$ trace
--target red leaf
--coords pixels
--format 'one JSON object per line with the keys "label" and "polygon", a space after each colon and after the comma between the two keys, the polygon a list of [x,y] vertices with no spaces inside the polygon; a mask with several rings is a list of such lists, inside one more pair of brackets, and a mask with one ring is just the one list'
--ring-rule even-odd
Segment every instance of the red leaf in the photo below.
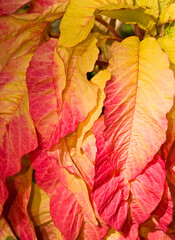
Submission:
{"label": "red leaf", "polygon": [[[95,177],[94,186],[92,194],[95,201],[97,205],[98,211],[101,217],[111,226],[117,230],[121,230],[122,227],[126,220],[128,212],[129,206],[131,210],[131,215],[133,223],[139,224],[145,221],[149,218],[151,213],[157,206],[161,199],[164,189],[165,174],[164,163],[161,158],[157,154],[151,163],[147,165],[146,169],[132,181],[130,183],[124,182],[123,176],[115,173],[115,169],[111,166],[110,157],[110,148],[107,141],[104,141],[103,131],[105,127],[103,122],[103,118],[100,118],[94,125],[93,131],[96,137],[97,152],[95,170]],[[131,198],[130,200],[129,195]]]}
{"label": "red leaf", "polygon": [[[1,183],[4,183],[6,177],[15,174],[20,170],[21,166],[21,157],[26,154],[34,150],[37,146],[37,140],[32,120],[29,113],[28,104],[28,95],[25,80],[25,72],[28,66],[28,64],[31,58],[31,55],[27,55],[16,59],[12,61],[5,66],[0,74],[0,112],[1,116],[0,123],[0,155],[1,159],[0,164],[0,173]],[[2,184],[0,189],[1,193],[0,201],[2,206],[7,196],[7,193]]]}
{"label": "red leaf", "polygon": [[77,201],[76,197],[67,189],[60,184],[59,188],[57,188],[57,192],[51,199],[51,204],[50,202],[51,210],[51,214],[54,222],[57,227],[62,233],[66,239],[68,239],[73,240],[77,238],[84,239],[100,240],[106,235],[108,228],[108,227],[103,224],[99,223],[98,225],[94,225],[87,216]]}
{"label": "red leaf", "polygon": [[0,15],[6,14],[10,14],[14,12],[19,8],[26,4],[27,3],[31,1],[27,0],[14,0],[16,1],[12,0],[0,0]]}
{"label": "red leaf", "polygon": [[145,169],[135,180],[131,182],[132,201],[130,205],[131,210],[131,214],[133,221],[135,221],[139,224],[145,221],[149,218],[152,211],[156,208],[162,197],[164,190],[164,184],[166,175],[165,170],[164,162],[163,161],[159,155],[156,155],[151,163],[147,165]]}
{"label": "red leaf", "polygon": [[35,233],[33,225],[28,214],[28,212],[27,208],[30,196],[32,183],[32,176],[33,170],[30,165],[30,161],[27,157],[23,157],[22,162],[22,168],[20,172],[16,175],[7,178],[6,181],[7,188],[9,192],[9,197],[6,202],[4,208],[4,213],[8,216],[8,220],[13,229],[14,233],[22,239],[27,240],[35,240]]}
{"label": "red leaf", "polygon": [[[38,130],[41,135],[43,147],[49,149],[55,144],[59,142],[59,138],[67,135],[67,134],[76,130],[78,123],[84,121],[88,114],[97,104],[97,93],[98,89],[96,85],[87,81],[86,75],[87,71],[91,71],[93,67],[98,54],[98,49],[96,45],[96,40],[94,36],[92,36],[84,42],[77,46],[76,47],[67,49],[59,46],[56,49],[57,40],[51,39],[46,43],[42,45],[36,50],[35,54],[30,63],[27,73],[27,83],[29,92],[30,108],[30,112],[33,119]],[[87,62],[88,57],[91,57],[91,61]]]}

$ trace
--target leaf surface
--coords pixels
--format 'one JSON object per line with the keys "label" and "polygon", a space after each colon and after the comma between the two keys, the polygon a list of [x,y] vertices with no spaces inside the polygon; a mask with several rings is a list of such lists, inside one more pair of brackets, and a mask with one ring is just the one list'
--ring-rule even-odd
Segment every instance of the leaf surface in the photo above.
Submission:
{"label": "leaf surface", "polygon": [[28,209],[30,217],[34,225],[36,233],[37,238],[46,240],[48,238],[52,240],[57,239],[61,240],[62,238],[61,234],[54,224],[52,220],[52,218],[50,214],[50,198],[37,184],[33,184],[32,187],[30,200],[28,205]]}
{"label": "leaf surface", "polygon": [[84,213],[75,196],[67,189],[61,185],[58,189],[56,194],[52,197],[51,202],[51,214],[55,223],[55,224],[60,230],[63,234],[66,239],[68,239],[72,240],[77,238],[84,239],[95,239],[99,240],[103,238],[106,234],[108,227],[102,224],[101,226],[96,225],[92,224],[92,223]]}
{"label": "leaf surface", "polygon": [[31,190],[32,180],[32,176],[33,170],[30,165],[30,161],[26,156],[22,158],[22,167],[21,171],[17,174],[13,176],[7,178],[6,181],[7,188],[9,192],[9,197],[5,205],[4,212],[9,215],[8,216],[8,221],[9,221],[12,228],[16,235],[25,240],[30,240],[28,239],[35,240],[36,238],[34,228],[29,216],[27,208],[30,196]]}
{"label": "leaf surface", "polygon": [[86,73],[93,70],[94,64],[98,55],[98,50],[95,37],[91,36],[88,40],[79,45],[74,48],[67,49],[63,47],[59,47],[55,48],[57,43],[56,40],[52,39],[38,48],[31,62],[27,72],[27,83],[29,92],[30,106],[30,112],[38,131],[41,135],[44,147],[49,148],[59,141],[59,138],[67,135],[67,134],[76,130],[78,123],[84,121],[89,112],[97,105],[97,99],[98,87],[87,80]]}
{"label": "leaf surface", "polygon": [[15,0],[17,1],[9,0],[1,0],[0,3],[0,15],[7,14],[11,14],[16,11],[16,10],[24,5],[30,1],[28,0]]}
{"label": "leaf surface", "polygon": [[[1,113],[0,122],[0,159],[1,157],[0,166],[0,177],[3,185],[6,177],[15,174],[20,170],[21,166],[20,160],[22,156],[34,150],[37,146],[37,140],[34,125],[29,113],[28,94],[25,79],[25,73],[32,55],[26,55],[15,60],[11,62],[5,66],[0,74],[0,115]],[[1,190],[1,203],[3,206],[4,200],[7,196],[7,192],[2,185]]]}
{"label": "leaf surface", "polygon": [[120,43],[114,43],[112,47],[108,70],[112,75],[112,79],[108,81],[105,89],[106,97],[104,104],[105,108],[104,117],[106,127],[105,132],[105,138],[111,145],[110,149],[111,153],[110,162],[115,171],[119,171],[124,170],[125,179],[130,180],[139,174],[153,158],[166,138],[167,123],[166,114],[172,106],[175,88],[173,72],[169,68],[169,63],[166,55],[161,50],[155,39],[148,38],[140,42],[137,37],[131,37]]}
{"label": "leaf surface", "polygon": [[[36,23],[37,22],[33,21],[31,15],[31,20],[25,20],[24,15],[18,16],[20,15],[15,15],[11,16],[3,16],[1,17],[0,28],[0,47],[2,50],[0,53],[0,71],[7,62],[17,58],[28,54],[31,50],[35,50],[35,49],[38,45],[42,39],[42,35],[44,31],[48,24],[45,21],[44,23],[40,22]],[[34,20],[37,16],[32,15]]]}
{"label": "leaf surface", "polygon": [[145,170],[128,184],[128,183],[124,181],[122,171],[117,174],[110,161],[110,155],[109,157],[110,150],[108,142],[104,140],[103,131],[105,128],[103,121],[103,117],[94,123],[93,131],[96,137],[97,153],[96,157],[95,172],[95,179],[94,186],[92,194],[93,198],[96,203],[98,211],[101,217],[111,226],[118,231],[121,230],[123,225],[126,221],[129,209],[130,208],[132,220],[133,223],[138,225],[143,222],[147,220],[150,216],[151,212],[156,208],[162,197],[164,189],[165,173],[165,169],[164,164],[161,158],[157,156],[148,164]]}
{"label": "leaf surface", "polygon": [[[139,224],[143,222],[149,218],[152,211],[156,208],[158,204],[161,200],[164,190],[164,186],[166,174],[165,169],[165,165],[163,161],[159,155],[155,155],[155,156],[151,163],[147,165],[145,169],[135,180],[131,182],[131,186],[132,200],[130,205],[132,220]],[[161,215],[161,212],[157,212],[158,215]],[[167,203],[166,201],[165,205],[165,207]],[[160,208],[159,211],[161,211]]]}
{"label": "leaf surface", "polygon": [[[155,34],[156,30],[154,25],[155,23],[154,19],[150,17],[151,15],[147,18],[143,9],[150,6],[151,4],[144,3],[142,9],[137,3],[136,5],[135,1],[129,0],[116,1],[112,0],[104,1],[105,0],[100,1],[88,0],[83,1],[77,0],[72,0],[69,5],[64,16],[60,25],[60,30],[61,34],[60,39],[60,44],[66,46],[70,46],[68,47],[74,46],[86,38],[89,33],[94,25],[95,18],[99,11],[109,11],[109,17],[113,17],[110,13],[111,10],[116,13],[116,17],[121,17],[124,21],[129,22],[138,22],[142,27],[147,28],[147,24],[150,25],[148,28],[151,32],[151,28],[155,28],[152,33]],[[129,21],[125,15],[125,11],[120,11],[119,9],[126,9],[126,13],[131,13],[128,15]],[[153,8],[153,13],[146,11],[151,14],[155,13]],[[140,7],[140,8],[137,13],[137,9]],[[144,13],[144,18],[142,17]],[[119,11],[119,15],[117,12]]]}
{"label": "leaf surface", "polygon": [[100,14],[110,17],[114,19],[117,19],[122,22],[129,24],[138,24],[138,26],[146,31],[150,34],[154,36],[155,35],[157,31],[155,25],[155,20],[152,15],[146,14],[145,11],[147,11],[143,8],[135,7],[135,9],[131,7],[129,8],[131,9],[120,9],[116,11],[117,10],[109,10],[101,11]]}
{"label": "leaf surface", "polygon": [[0,234],[0,238],[3,239],[8,239],[8,237],[13,237],[14,240],[16,239],[9,225],[3,215],[1,215],[0,218],[0,230],[1,228]]}
{"label": "leaf surface", "polygon": [[43,0],[34,0],[33,2],[32,0],[31,6],[29,11],[31,14],[31,12],[35,13],[39,13],[46,14],[44,13],[50,11],[53,13],[50,15],[54,14],[54,15],[58,14],[58,13],[63,15],[67,6],[69,2],[69,0],[51,0],[47,1]]}
{"label": "leaf surface", "polygon": [[175,19],[175,3],[171,3],[173,4],[170,4],[164,9],[160,15],[159,20],[159,24],[162,24],[174,21]]}

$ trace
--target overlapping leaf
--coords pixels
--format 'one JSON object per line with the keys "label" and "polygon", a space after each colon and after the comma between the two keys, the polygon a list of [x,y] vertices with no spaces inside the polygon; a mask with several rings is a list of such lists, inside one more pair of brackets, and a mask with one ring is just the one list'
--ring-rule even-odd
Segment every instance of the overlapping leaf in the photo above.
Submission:
{"label": "overlapping leaf", "polygon": [[149,234],[149,232],[153,232],[157,230],[164,232],[167,232],[168,230],[168,226],[171,222],[172,221],[173,205],[171,197],[170,190],[168,186],[167,181],[165,184],[165,188],[164,193],[160,202],[156,209],[155,209],[151,215],[151,218],[140,226],[139,231],[141,235],[142,236],[146,238],[147,234]]}
{"label": "overlapping leaf", "polygon": [[24,5],[30,1],[28,0],[15,0],[17,1],[9,0],[1,0],[0,3],[0,15],[7,14],[11,14],[16,11],[16,10]]}
{"label": "overlapping leaf", "polygon": [[175,3],[171,3],[173,4],[170,4],[164,9],[160,15],[159,22],[159,24],[162,24],[174,21],[175,19]]}
{"label": "overlapping leaf", "polygon": [[51,0],[47,1],[43,0],[35,0],[31,2],[31,4],[30,8],[28,12],[39,13],[45,14],[47,12],[51,12],[51,16],[52,15],[60,14],[58,16],[58,19],[64,13],[67,6],[70,0]]}
{"label": "overlapping leaf", "polygon": [[32,240],[36,239],[35,234],[35,233],[32,222],[30,221],[30,217],[29,217],[27,208],[30,196],[32,181],[32,176],[33,170],[30,165],[30,161],[27,157],[23,157],[22,160],[22,168],[20,172],[16,175],[7,178],[6,181],[7,188],[9,192],[9,196],[6,203],[4,207],[4,214],[8,219],[8,221],[14,232],[16,236],[18,236],[22,239],[26,240],[30,239]]}
{"label": "overlapping leaf", "polygon": [[15,237],[9,225],[3,215],[1,215],[0,220],[0,230],[1,228],[0,234],[0,238],[3,239],[8,239],[8,236],[10,239],[10,237],[14,239],[15,239]]}
{"label": "overlapping leaf", "polygon": [[51,214],[55,223],[55,224],[60,230],[63,234],[66,239],[68,239],[73,240],[77,238],[84,239],[96,239],[100,240],[101,239],[106,235],[108,228],[107,226],[103,225],[100,226],[92,224],[92,223],[88,218],[85,213],[84,213],[82,208],[77,201],[76,197],[67,189],[60,185],[58,189],[56,194],[52,197],[51,202]]}
{"label": "overlapping leaf", "polygon": [[6,177],[15,174],[20,170],[21,166],[20,161],[22,156],[34,150],[37,146],[37,140],[32,120],[29,113],[28,98],[28,94],[25,79],[25,73],[32,55],[26,55],[15,60],[6,65],[0,74],[0,111],[1,115],[0,122],[0,176],[2,183],[1,191],[6,191],[1,193],[0,201],[3,206],[4,200],[7,196],[6,190],[4,190],[3,183]]}
{"label": "overlapping leaf", "polygon": [[[136,23],[142,28],[154,35],[156,34],[155,20],[159,12],[158,5],[157,1],[153,1],[152,5],[150,1],[143,2],[140,1],[136,2],[131,0],[115,1],[111,0],[105,1],[98,1],[90,0],[92,1],[87,0],[83,1],[77,0],[72,0],[69,5],[61,23],[60,27],[61,35],[60,40],[60,44],[67,46],[73,46],[85,39],[93,27],[94,25],[95,18],[98,14],[104,14],[112,18],[117,18],[121,21],[128,23]],[[155,6],[151,10],[149,8]]]}
{"label": "overlapping leaf", "polygon": [[43,145],[48,148],[52,146],[59,141],[59,138],[65,136],[69,133],[75,131],[78,123],[83,121],[89,112],[94,108],[97,103],[97,97],[98,87],[87,80],[86,74],[88,71],[92,71],[98,54],[98,49],[96,46],[96,38],[92,36],[87,40],[74,48],[67,49],[62,47],[57,47],[55,50],[56,44],[56,40],[51,39],[45,44],[38,48],[31,62],[27,72],[27,83],[29,92],[30,106],[30,112],[37,128],[42,137]]}
{"label": "overlapping leaf", "polygon": [[[53,157],[49,157],[43,153],[33,162],[33,167],[37,169],[36,174],[36,180],[39,185],[50,195],[51,199],[51,212],[52,218],[55,224],[58,228],[63,234],[65,237],[67,233],[68,235],[73,237],[74,235],[79,234],[82,230],[82,234],[93,234],[93,231],[100,237],[100,225],[98,225],[93,208],[90,201],[87,187],[84,181],[79,177],[73,174],[70,174],[65,168],[60,168],[57,162]],[[108,228],[104,225],[102,229],[104,237],[108,229]],[[81,220],[80,223],[77,218],[73,218],[78,214],[80,214],[79,216]],[[64,212],[58,210],[62,209],[67,211],[67,218]],[[68,224],[72,226],[72,228],[68,228]],[[73,210],[69,212],[70,207]],[[64,197],[64,191],[66,195]],[[69,199],[67,193],[70,197]],[[83,227],[84,223],[86,225]]]}
{"label": "overlapping leaf", "polygon": [[61,234],[54,224],[52,220],[52,218],[50,214],[50,199],[48,195],[36,184],[33,184],[31,192],[31,195],[30,200],[28,205],[28,209],[30,217],[34,225],[37,238],[47,240],[45,239],[50,239],[52,240],[57,239],[61,240],[62,238]]}
{"label": "overlapping leaf", "polygon": [[121,43],[117,43],[113,44],[111,57],[108,69],[112,74],[112,79],[108,81],[105,91],[106,95],[105,104],[104,102],[105,110],[104,115],[106,128],[105,131],[105,139],[109,141],[111,145],[110,152],[111,150],[110,163],[116,172],[124,170],[125,179],[130,180],[139,174],[153,158],[166,138],[167,123],[166,114],[170,109],[172,107],[174,95],[174,79],[173,72],[169,68],[169,63],[166,55],[161,50],[155,39],[151,38],[148,38],[140,42],[137,37],[132,37],[125,40]]}
{"label": "overlapping leaf", "polygon": [[160,201],[164,190],[165,172],[164,168],[164,164],[160,157],[156,156],[152,162],[148,164],[146,169],[139,175],[129,184],[123,180],[123,173],[117,173],[112,163],[109,155],[110,151],[110,147],[109,143],[104,141],[103,131],[105,127],[103,121],[103,119],[99,119],[94,126],[94,130],[93,130],[97,140],[97,155],[95,169],[95,180],[93,192],[93,197],[97,205],[98,211],[102,218],[111,226],[116,230],[120,230],[125,222],[129,213],[129,207],[131,212],[132,222],[138,225],[143,222],[149,218],[151,213],[156,207]]}
{"label": "overlapping leaf", "polygon": [[[32,21],[32,17],[30,16],[29,20],[25,19],[25,16],[14,15],[12,16],[2,16],[0,20],[1,21],[0,34],[0,46],[1,50],[0,55],[0,71],[7,62],[27,54],[32,50],[36,50],[35,49],[39,44],[41,40],[42,42],[43,33],[48,24],[49,23],[43,22],[45,23]],[[37,17],[33,15],[33,20]],[[30,20],[31,17],[31,22]]]}
{"label": "overlapping leaf", "polygon": [[62,4],[58,2],[57,4],[49,3],[50,7],[45,10],[41,15],[41,13],[19,14],[15,14],[7,16],[1,16],[0,21],[0,46],[1,50],[0,57],[0,71],[6,62],[21,56],[28,54],[29,51],[34,51],[44,40],[48,39],[47,32],[49,29],[50,23],[61,18],[65,11],[68,3],[68,1],[63,1]]}

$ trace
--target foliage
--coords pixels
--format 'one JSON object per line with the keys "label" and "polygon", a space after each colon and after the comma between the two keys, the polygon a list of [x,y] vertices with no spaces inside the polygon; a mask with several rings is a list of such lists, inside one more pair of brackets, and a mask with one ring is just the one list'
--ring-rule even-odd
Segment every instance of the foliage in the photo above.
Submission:
{"label": "foliage", "polygon": [[[91,240],[110,240],[175,239],[174,221],[175,187],[175,106],[174,102],[175,88],[175,0],[169,0],[69,0],[29,0],[6,1],[0,0],[0,152],[0,239],[13,239],[32,240],[36,239]],[[121,32],[122,26],[130,30],[129,37]]]}

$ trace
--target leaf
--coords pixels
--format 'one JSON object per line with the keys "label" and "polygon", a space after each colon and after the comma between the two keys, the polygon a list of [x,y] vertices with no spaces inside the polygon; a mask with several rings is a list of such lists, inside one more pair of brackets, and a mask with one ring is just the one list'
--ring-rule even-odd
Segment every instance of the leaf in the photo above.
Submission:
{"label": "leaf", "polygon": [[3,215],[1,215],[0,218],[0,230],[1,228],[0,235],[0,239],[8,239],[10,237],[14,240],[16,239],[9,225]]}
{"label": "leaf", "polygon": [[134,8],[128,9],[120,9],[116,11],[116,10],[110,10],[101,11],[100,14],[110,17],[114,19],[118,19],[119,21],[124,22],[127,24],[138,24],[138,26],[148,32],[150,35],[155,36],[157,32],[155,24],[155,20],[152,15],[146,14],[146,10],[143,8],[138,8],[138,6],[135,10]]}
{"label": "leaf", "polygon": [[114,43],[111,50],[111,56],[108,69],[112,75],[112,79],[108,81],[105,89],[106,97],[104,104],[105,108],[104,117],[106,127],[104,135],[106,140],[110,145],[110,161],[115,172],[123,171],[126,181],[133,179],[140,173],[153,158],[166,138],[165,134],[167,127],[167,123],[166,114],[170,109],[173,103],[174,91],[174,81],[173,72],[169,68],[169,63],[166,55],[161,50],[155,39],[148,38],[140,42],[137,37],[129,37],[121,43]]}
{"label": "leaf", "polygon": [[29,213],[30,216],[32,221],[33,222],[35,227],[39,226],[43,224],[51,221],[52,219],[50,215],[50,207],[49,209],[50,198],[37,184],[33,184],[32,186],[30,200],[28,205]]}
{"label": "leaf", "polygon": [[164,9],[160,15],[159,20],[159,24],[162,24],[174,21],[175,19],[175,3],[171,3],[173,4],[170,4]]}
{"label": "leaf", "polygon": [[5,0],[7,1],[1,0],[0,3],[0,15],[6,14],[10,14],[16,11],[16,10],[24,5],[30,1],[28,0],[15,0],[17,1],[9,0]]}
{"label": "leaf", "polygon": [[164,36],[163,38],[159,38],[157,41],[161,48],[162,49],[166,52],[169,58],[171,65],[171,66],[174,71],[175,67],[174,69],[175,63],[175,37],[171,36]]}
{"label": "leaf", "polygon": [[[67,219],[69,219],[68,224],[70,227],[70,221],[72,228],[67,228],[67,223],[63,221],[65,216],[65,212],[63,210],[63,216],[61,212],[60,214],[59,208],[64,209],[71,207],[71,202],[68,204],[69,199],[67,195],[63,195],[65,191],[69,193],[71,200],[72,198],[74,203],[72,207],[77,207],[77,209],[81,209],[82,214],[83,222],[87,222],[85,227],[81,227],[82,234],[96,234],[101,237],[101,231],[98,232],[97,229],[99,230],[101,224],[103,225],[102,229],[104,237],[108,229],[100,220],[100,224],[98,224],[89,196],[88,188],[84,181],[79,177],[73,174],[71,174],[65,169],[58,166],[57,160],[52,157],[54,155],[48,154],[51,156],[47,156],[43,151],[33,162],[33,166],[36,170],[35,174],[37,183],[40,187],[44,189],[51,199],[51,213],[53,220],[55,224],[61,232],[65,235],[65,231],[71,230],[71,236],[73,236],[72,227],[74,230],[78,225],[78,220],[72,223],[73,219],[74,219],[71,214],[75,211],[77,214],[77,210],[73,208],[71,213],[67,210],[66,210],[69,214]],[[60,196],[64,197],[59,201]]]}
{"label": "leaf", "polygon": [[53,223],[52,218],[50,214],[50,199],[48,195],[36,184],[33,184],[32,187],[30,200],[28,205],[28,209],[30,217],[34,225],[36,233],[38,239],[42,239],[46,240],[51,239],[62,239],[61,234],[54,224]]}
{"label": "leaf", "polygon": [[[131,214],[133,221],[139,224],[142,223],[149,218],[152,211],[156,208],[158,204],[161,200],[164,190],[165,176],[166,178],[165,166],[163,161],[157,153],[151,163],[149,163],[145,169],[141,174],[136,177],[136,179],[131,182],[131,186],[132,200],[130,204]],[[161,214],[160,210],[161,209],[157,210],[157,214],[161,216]],[[166,205],[167,204],[162,202],[162,204]]]}
{"label": "leaf", "polygon": [[110,150],[108,144],[105,142],[103,132],[105,128],[103,118],[99,118],[96,122],[93,127],[93,132],[96,138],[97,153],[96,156],[95,171],[94,188],[93,186],[92,196],[97,206],[98,212],[103,219],[111,226],[116,230],[120,230],[125,221],[128,213],[128,204],[127,200],[129,196],[129,186],[123,186],[123,182],[119,176],[115,176],[114,170],[111,165],[109,161],[109,154]]}
{"label": "leaf", "polygon": [[122,232],[120,231],[116,231],[113,229],[111,229],[108,233],[105,238],[105,240],[139,240],[138,233],[138,225],[133,223],[132,222],[130,218],[131,217],[128,217],[127,222],[125,224],[123,230],[122,228]]}
{"label": "leaf", "polygon": [[[156,30],[154,24],[154,19],[149,16],[147,20],[144,10],[138,10],[138,17],[135,16],[135,12],[137,15],[137,10],[135,10],[139,8],[139,5],[135,4],[134,1],[130,0],[115,1],[113,0],[104,1],[104,0],[100,1],[88,0],[83,1],[77,0],[72,0],[69,5],[65,13],[61,22],[60,27],[61,36],[59,41],[61,45],[70,47],[74,46],[85,39],[88,35],[94,25],[95,18],[99,11],[110,11],[109,12],[109,17],[111,17],[110,12],[112,10],[117,14],[118,10],[119,12],[119,16],[128,22],[137,22],[142,24],[141,26],[146,25],[143,27],[147,28],[147,24],[150,25],[149,29],[151,32],[151,28],[154,28],[152,32],[154,34],[156,34]],[[131,11],[129,17],[133,19],[126,20],[129,19],[125,15],[125,10],[119,11],[119,9],[126,9],[126,13]],[[143,17],[144,13],[146,19],[145,21]],[[144,6],[148,6],[145,3]],[[142,12],[142,17],[140,16]]]}
{"label": "leaf", "polygon": [[54,155],[57,152],[47,152],[47,154],[43,151],[35,160],[32,165],[34,169],[36,169],[35,175],[37,184],[48,194],[51,196],[56,192],[58,187],[59,187],[60,182],[67,188],[76,196],[77,200],[82,207],[93,223],[96,224],[96,219],[90,202],[88,190],[86,185],[84,181],[79,177],[73,174],[69,173],[66,169],[59,167]]}
{"label": "leaf", "polygon": [[174,0],[159,0],[160,13],[164,11],[163,10],[167,8],[170,4],[174,2]]}
{"label": "leaf", "polygon": [[149,15],[151,15],[156,19],[158,18],[159,14],[159,9],[160,3],[158,3],[162,0],[150,0],[152,1],[148,0],[136,0],[136,2],[138,5],[139,6],[143,8],[146,8],[145,13]]}
{"label": "leaf", "polygon": [[[42,39],[42,36],[44,31],[48,24],[49,23],[43,22],[37,22],[29,20],[29,21],[25,20],[24,16],[14,15],[12,16],[2,16],[0,20],[0,33],[0,47],[2,50],[0,54],[0,71],[6,63],[12,60],[22,56],[26,55],[31,51],[36,49]],[[37,17],[33,15],[33,18],[33,19]]]}
{"label": "leaf", "polygon": [[167,232],[168,230],[168,226],[171,222],[172,221],[173,209],[173,202],[172,202],[170,190],[168,186],[167,182],[165,182],[165,187],[163,195],[161,200],[156,209],[152,212],[151,217],[147,222],[145,222],[141,228],[144,227],[149,227],[151,232],[152,231],[158,229],[164,232]]}
{"label": "leaf", "polygon": [[54,222],[57,227],[62,233],[66,239],[68,239],[72,240],[77,238],[84,239],[95,239],[99,240],[103,238],[106,234],[108,227],[104,225],[99,226],[91,223],[88,218],[83,212],[83,211],[76,198],[69,190],[60,185],[61,186],[57,189],[57,193],[52,197],[51,202],[51,214],[53,218]]}
{"label": "leaf", "polygon": [[58,143],[60,137],[66,136],[67,134],[76,130],[77,126],[80,122],[84,121],[88,114],[97,104],[97,97],[98,87],[87,80],[86,73],[93,70],[94,64],[98,55],[98,49],[96,46],[96,39],[92,35],[89,39],[75,47],[67,49],[59,46],[55,49],[56,45],[56,40],[50,39],[49,41],[38,48],[31,62],[27,72],[27,83],[29,92],[30,108],[30,112],[37,129],[41,135],[44,148],[50,149],[55,143]]}
{"label": "leaf", "polygon": [[16,175],[7,178],[6,181],[7,188],[9,192],[9,197],[5,205],[4,211],[8,216],[8,221],[9,221],[12,228],[16,235],[25,240],[31,239],[32,240],[36,239],[33,225],[28,214],[27,208],[29,200],[31,190],[32,180],[32,176],[33,170],[30,165],[30,161],[27,157],[23,157],[22,162],[22,168],[20,172]]}
{"label": "leaf", "polygon": [[[32,55],[27,55],[16,59],[12,61],[5,66],[0,74],[0,111],[1,115],[0,122],[0,154],[1,158],[0,165],[0,177],[3,185],[6,177],[15,174],[20,170],[21,166],[20,160],[22,156],[34,150],[37,146],[37,140],[34,125],[29,113],[28,98],[28,94],[25,79],[25,73]],[[2,206],[7,196],[7,192],[2,185],[1,190],[1,196],[0,200]]]}
{"label": "leaf", "polygon": [[170,111],[167,115],[168,123],[168,128],[166,134],[166,140],[162,146],[161,147],[161,155],[163,158],[163,159],[167,160],[168,155],[172,146],[175,141],[175,100],[173,106]]}
{"label": "leaf", "polygon": [[94,123],[93,131],[95,135],[96,139],[97,150],[95,170],[95,174],[94,185],[92,194],[93,198],[96,203],[98,211],[101,217],[112,227],[117,231],[121,230],[126,221],[128,213],[129,207],[130,209],[133,223],[138,225],[145,221],[149,218],[151,213],[156,207],[161,200],[164,189],[165,173],[164,164],[161,158],[157,156],[149,163],[143,172],[134,179],[128,184],[123,178],[123,172],[125,169],[118,173],[116,172],[112,164],[110,157],[110,150],[108,142],[104,140],[103,131],[105,128],[103,121],[103,117]]}
{"label": "leaf", "polygon": [[[43,0],[35,0],[31,2],[31,6],[28,12],[39,13],[45,14],[45,12],[52,12],[52,15],[54,12],[54,15],[58,14],[58,13],[63,15],[68,4],[69,4],[69,0],[51,0],[47,1]],[[60,18],[59,16],[58,18]]]}
{"label": "leaf", "polygon": [[45,11],[41,13],[19,14],[14,14],[10,16],[1,16],[0,21],[0,47],[2,50],[0,54],[0,71],[4,65],[9,61],[16,58],[27,54],[33,51],[44,41],[48,39],[47,33],[49,30],[50,23],[55,21],[62,17],[64,13],[68,3],[68,1],[64,1],[53,5],[50,1],[50,7],[45,10]]}

